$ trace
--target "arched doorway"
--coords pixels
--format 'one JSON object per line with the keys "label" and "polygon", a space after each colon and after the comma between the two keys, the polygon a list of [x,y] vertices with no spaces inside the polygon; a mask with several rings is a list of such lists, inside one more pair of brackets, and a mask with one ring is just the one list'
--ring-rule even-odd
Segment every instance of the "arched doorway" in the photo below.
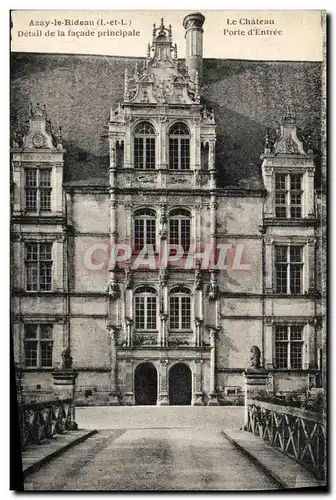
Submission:
{"label": "arched doorway", "polygon": [[146,362],[147,363],[142,363],[136,367],[134,384],[135,388],[135,405],[157,405],[157,371],[155,367],[152,363]]}
{"label": "arched doorway", "polygon": [[192,380],[192,376],[190,368],[186,364],[182,363],[177,363],[170,368],[169,375],[169,405],[191,405]]}

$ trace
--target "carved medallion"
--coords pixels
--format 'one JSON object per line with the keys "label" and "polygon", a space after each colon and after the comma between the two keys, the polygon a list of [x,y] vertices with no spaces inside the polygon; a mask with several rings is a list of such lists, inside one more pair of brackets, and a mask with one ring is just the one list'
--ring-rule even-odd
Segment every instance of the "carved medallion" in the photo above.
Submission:
{"label": "carved medallion", "polygon": [[43,147],[45,143],[45,139],[43,135],[41,134],[35,134],[32,139],[33,145],[37,148],[41,148]]}

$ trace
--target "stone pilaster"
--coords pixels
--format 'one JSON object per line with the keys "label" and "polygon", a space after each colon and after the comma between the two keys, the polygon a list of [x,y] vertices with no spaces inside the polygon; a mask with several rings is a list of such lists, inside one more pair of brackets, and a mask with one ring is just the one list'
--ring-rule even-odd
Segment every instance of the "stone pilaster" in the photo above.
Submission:
{"label": "stone pilaster", "polygon": [[244,424],[244,428],[246,428],[248,421],[248,409],[247,400],[253,397],[254,394],[260,391],[266,391],[268,384],[268,371],[263,368],[247,368],[244,373],[245,379],[245,405]]}
{"label": "stone pilaster", "polygon": [[161,346],[165,346],[168,344],[168,340],[167,335],[168,337],[167,330],[167,326],[168,314],[164,313],[161,313],[160,316],[161,326],[159,336],[160,334],[160,339],[159,341]]}
{"label": "stone pilaster", "polygon": [[210,351],[210,385],[209,398],[208,405],[210,406],[219,405],[217,398],[216,385],[216,340],[218,337],[218,327],[210,327],[209,330],[211,350]]}
{"label": "stone pilaster", "polygon": [[157,404],[159,406],[167,406],[169,405],[168,382],[168,359],[160,359],[159,382],[159,388],[158,386],[159,391],[158,395]]}
{"label": "stone pilaster", "polygon": [[194,383],[193,390],[192,403],[190,403],[194,406],[203,406],[204,404],[203,400],[202,381],[202,370],[203,360],[201,359],[196,359],[194,363]]}
{"label": "stone pilaster", "polygon": [[131,406],[135,404],[134,391],[133,383],[134,377],[134,363],[132,359],[128,359],[126,360],[125,361],[125,392],[123,395],[123,403],[126,405]]}
{"label": "stone pilaster", "polygon": [[[76,379],[78,375],[77,371],[72,368],[62,368],[54,370],[52,373],[54,392],[54,398],[61,400],[66,399],[70,399],[74,402],[75,392],[75,387]],[[75,420],[75,406],[73,403],[72,410],[72,416],[70,424],[69,430],[77,430],[78,426]]]}
{"label": "stone pilaster", "polygon": [[133,321],[131,318],[127,318],[125,319],[126,327],[126,339],[127,347],[131,347],[132,345],[132,335],[133,325]]}
{"label": "stone pilaster", "polygon": [[117,339],[118,331],[116,327],[112,326],[107,326],[107,330],[110,337],[110,351],[111,373],[111,391],[109,395],[109,405],[119,405],[119,392],[118,387],[117,368]]}

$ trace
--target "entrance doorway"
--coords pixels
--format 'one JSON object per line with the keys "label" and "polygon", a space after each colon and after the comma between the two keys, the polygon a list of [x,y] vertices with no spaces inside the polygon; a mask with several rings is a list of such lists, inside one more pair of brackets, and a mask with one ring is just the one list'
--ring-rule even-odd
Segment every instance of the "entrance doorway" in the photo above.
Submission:
{"label": "entrance doorway", "polygon": [[151,363],[145,362],[147,363],[142,363],[136,367],[134,384],[135,388],[135,405],[157,405],[157,371],[154,365]]}
{"label": "entrance doorway", "polygon": [[182,363],[178,363],[173,365],[169,372],[169,405],[191,405],[192,380],[192,376],[190,368],[186,364]]}

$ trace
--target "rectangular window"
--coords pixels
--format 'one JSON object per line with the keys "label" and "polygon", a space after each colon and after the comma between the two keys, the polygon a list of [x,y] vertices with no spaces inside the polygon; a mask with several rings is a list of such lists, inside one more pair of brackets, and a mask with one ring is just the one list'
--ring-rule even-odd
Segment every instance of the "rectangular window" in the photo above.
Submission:
{"label": "rectangular window", "polygon": [[179,328],[180,308],[180,304],[179,297],[171,297],[170,300],[170,309],[169,313],[170,323],[170,329],[174,330],[178,330]]}
{"label": "rectangular window", "polygon": [[291,369],[301,369],[303,362],[303,325],[276,325],[275,330],[275,364],[276,368]]}
{"label": "rectangular window", "polygon": [[298,294],[302,293],[303,285],[302,287],[303,267],[303,246],[275,246],[275,260],[276,282],[276,293],[285,294]]}
{"label": "rectangular window", "polygon": [[155,137],[134,137],[134,161],[135,165],[134,165],[136,169],[151,169],[151,170],[155,169]]}
{"label": "rectangular window", "polygon": [[277,218],[302,218],[302,175],[298,174],[275,174],[275,214]]}
{"label": "rectangular window", "polygon": [[52,359],[53,341],[53,324],[26,324],[24,328],[24,342],[25,364],[26,367],[52,367],[53,365]]}
{"label": "rectangular window", "polygon": [[189,296],[178,296],[171,296],[170,299],[169,324],[171,330],[191,330],[191,301]]}
{"label": "rectangular window", "polygon": [[52,243],[29,242],[25,244],[25,258],[26,280],[26,291],[52,291]]}
{"label": "rectangular window", "polygon": [[190,244],[190,219],[184,218],[186,219],[180,218],[171,218],[169,221],[169,243],[172,244],[179,245],[183,248],[185,252],[189,250]]}
{"label": "rectangular window", "polygon": [[47,169],[27,168],[25,171],[25,187],[26,211],[33,212],[51,212],[51,169]]}
{"label": "rectangular window", "polygon": [[156,301],[156,297],[144,295],[145,296],[135,296],[135,330],[156,330],[157,321],[156,314],[157,316]]}
{"label": "rectangular window", "polygon": [[179,139],[175,138],[170,138],[169,141],[169,168],[172,169],[177,170],[179,167]]}

